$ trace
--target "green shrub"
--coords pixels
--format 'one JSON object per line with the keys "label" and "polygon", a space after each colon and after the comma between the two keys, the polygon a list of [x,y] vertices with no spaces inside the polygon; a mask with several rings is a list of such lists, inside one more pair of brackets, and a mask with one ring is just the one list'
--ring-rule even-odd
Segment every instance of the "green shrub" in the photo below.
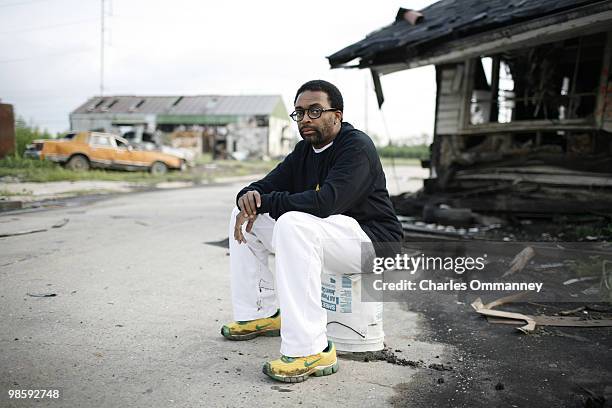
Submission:
{"label": "green shrub", "polygon": [[424,144],[425,145],[401,146],[388,145],[378,149],[379,157],[388,158],[406,158],[419,159],[423,160],[429,158],[429,146]]}
{"label": "green shrub", "polygon": [[16,150],[15,155],[18,157],[22,157],[27,145],[31,143],[34,139],[47,139],[52,137],[47,131],[41,131],[36,127],[32,127],[26,124],[26,122],[21,118],[17,118],[15,127],[16,145]]}

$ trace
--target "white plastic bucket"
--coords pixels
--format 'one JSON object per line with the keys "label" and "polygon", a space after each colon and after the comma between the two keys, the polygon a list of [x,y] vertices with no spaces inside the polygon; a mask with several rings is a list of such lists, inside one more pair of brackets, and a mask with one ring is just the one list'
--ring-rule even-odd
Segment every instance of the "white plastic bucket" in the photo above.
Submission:
{"label": "white plastic bucket", "polygon": [[358,352],[383,350],[384,346],[383,317],[383,302],[361,302],[361,274],[349,274],[339,275],[322,273],[322,288],[321,295],[322,307],[327,310],[328,321],[327,326],[327,338],[334,342],[338,351]]}

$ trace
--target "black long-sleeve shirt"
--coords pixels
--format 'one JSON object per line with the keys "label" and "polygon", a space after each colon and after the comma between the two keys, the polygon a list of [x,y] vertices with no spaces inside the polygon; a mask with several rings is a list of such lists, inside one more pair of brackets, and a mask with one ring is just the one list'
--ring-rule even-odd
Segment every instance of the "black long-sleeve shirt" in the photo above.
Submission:
{"label": "black long-sleeve shirt", "polygon": [[268,213],[274,220],[289,211],[300,211],[323,218],[337,214],[342,214],[356,219],[364,231],[374,243],[385,242],[399,242],[402,238],[403,232],[390,201],[384,173],[375,147],[368,135],[344,121],[339,133],[329,147],[318,153],[314,151],[311,144],[303,140],[299,142],[288,156],[264,178],[247,186],[238,193],[237,199],[248,191],[255,190],[261,194],[261,207],[257,209],[258,213]]}

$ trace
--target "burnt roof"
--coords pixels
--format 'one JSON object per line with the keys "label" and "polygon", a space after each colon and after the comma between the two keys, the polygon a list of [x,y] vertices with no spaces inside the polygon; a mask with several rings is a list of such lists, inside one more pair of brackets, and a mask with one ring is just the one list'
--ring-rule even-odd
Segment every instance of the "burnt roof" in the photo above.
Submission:
{"label": "burnt roof", "polygon": [[[347,67],[347,63],[360,57],[359,65],[349,66],[363,68],[377,65],[377,57],[388,61],[390,53],[399,53],[403,56],[402,61],[406,61],[407,57],[411,55],[415,56],[439,44],[519,23],[597,3],[606,3],[610,0],[457,0],[441,0],[420,11],[424,17],[418,24],[412,25],[403,17],[409,9],[400,8],[393,23],[369,34],[363,39],[327,57],[332,68]],[[401,60],[396,57],[391,59]]]}

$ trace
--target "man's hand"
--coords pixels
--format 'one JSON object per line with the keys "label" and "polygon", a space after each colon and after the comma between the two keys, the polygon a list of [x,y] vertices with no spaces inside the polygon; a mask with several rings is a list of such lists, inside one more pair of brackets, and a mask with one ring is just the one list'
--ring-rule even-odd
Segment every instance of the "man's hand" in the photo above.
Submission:
{"label": "man's hand", "polygon": [[258,191],[249,191],[242,195],[238,200],[238,205],[242,212],[246,214],[249,219],[254,220],[257,214],[257,210],[261,205],[261,197]]}
{"label": "man's hand", "polygon": [[240,243],[247,242],[242,232],[242,225],[247,221],[246,230],[247,232],[251,232],[253,224],[257,216],[256,214],[252,217],[247,216],[242,210],[236,215],[236,220],[234,232],[234,238]]}

